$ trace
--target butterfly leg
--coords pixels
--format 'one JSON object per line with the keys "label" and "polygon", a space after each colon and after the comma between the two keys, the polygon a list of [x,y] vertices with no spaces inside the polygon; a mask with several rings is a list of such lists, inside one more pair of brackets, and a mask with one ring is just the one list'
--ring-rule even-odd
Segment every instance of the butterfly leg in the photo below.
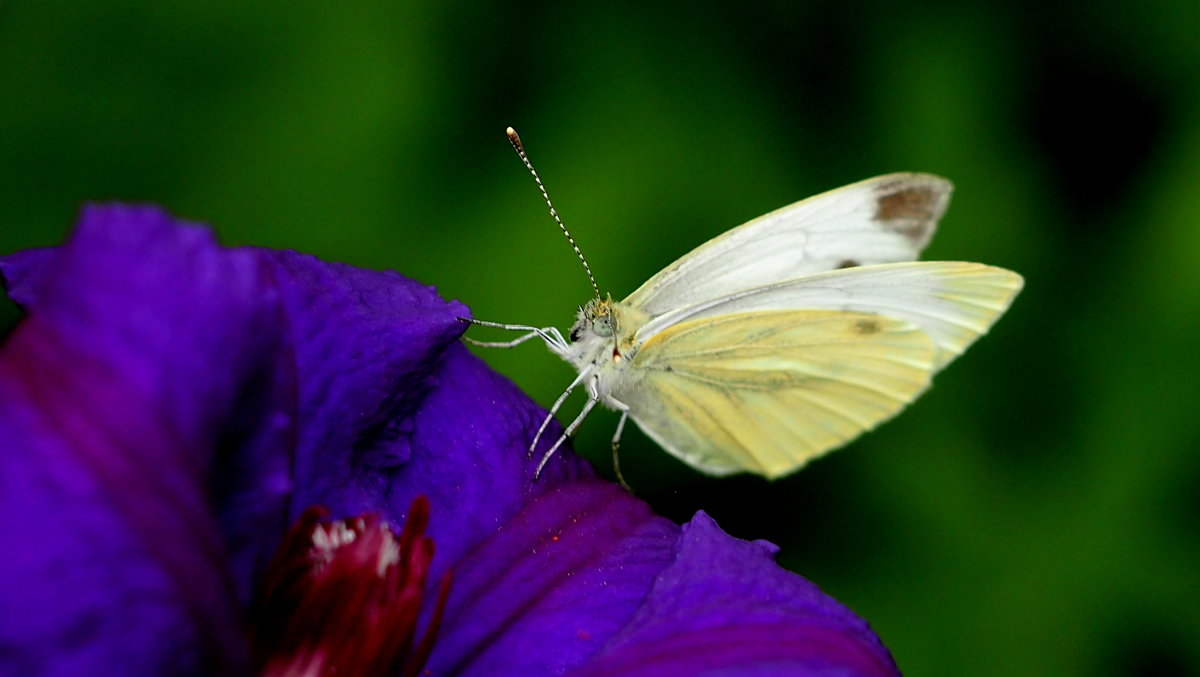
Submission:
{"label": "butterfly leg", "polygon": [[480,341],[464,335],[463,339],[472,345],[488,348],[511,348],[539,335],[537,332],[532,331],[513,340],[504,342],[498,342]]}
{"label": "butterfly leg", "polygon": [[469,318],[459,318],[459,320],[467,323],[511,331],[518,331],[527,332],[522,336],[509,342],[484,342],[469,338],[465,339],[471,343],[482,347],[503,348],[509,348],[520,344],[535,336],[541,338],[552,351],[563,356],[569,349],[567,342],[556,327],[546,327],[540,328],[527,325],[520,325],[499,323]]}
{"label": "butterfly leg", "polygon": [[622,409],[622,413],[612,440],[612,446],[613,466],[616,478],[622,487],[632,494],[632,489],[626,481],[620,469],[618,453],[621,438],[626,421],[628,417],[628,409]]}
{"label": "butterfly leg", "polygon": [[537,431],[532,441],[528,450],[528,458],[532,458],[533,453],[542,435],[567,398],[591,371],[591,367],[587,367],[581,372],[555,401]]}
{"label": "butterfly leg", "polygon": [[534,474],[534,480],[538,479],[543,469],[553,455],[561,446],[575,431],[590,412],[597,405],[597,400],[589,398],[580,413],[567,427],[563,433],[548,451],[544,454],[537,467]]}

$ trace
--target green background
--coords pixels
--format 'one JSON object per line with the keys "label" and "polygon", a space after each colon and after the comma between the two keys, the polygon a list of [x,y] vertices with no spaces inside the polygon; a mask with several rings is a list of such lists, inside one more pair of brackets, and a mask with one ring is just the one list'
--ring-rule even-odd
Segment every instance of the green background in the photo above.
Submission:
{"label": "green background", "polygon": [[[776,207],[866,177],[902,169],[935,172],[956,181],[955,201],[925,258],[978,260],[1019,270],[1028,284],[1009,314],[902,417],[786,480],[707,479],[674,461],[635,431],[627,432],[622,467],[639,494],[676,520],[703,508],[735,535],[778,542],[782,561],[868,618],[910,675],[1075,675],[1196,674],[1200,659],[1200,413],[1200,80],[1200,2],[818,2],[625,4],[342,3],[50,2],[0,4],[0,252],[60,242],[84,199],[154,200],[184,217],[212,222],[225,242],[295,249],[360,266],[397,269],[469,304],[480,318],[566,327],[590,288],[502,133],[515,125],[604,289],[620,297],[704,239]],[[486,358],[546,405],[574,374],[540,346],[532,344]],[[616,418],[607,412],[589,419],[575,446],[609,473],[608,442]],[[4,304],[0,322],[11,323],[17,312]]]}

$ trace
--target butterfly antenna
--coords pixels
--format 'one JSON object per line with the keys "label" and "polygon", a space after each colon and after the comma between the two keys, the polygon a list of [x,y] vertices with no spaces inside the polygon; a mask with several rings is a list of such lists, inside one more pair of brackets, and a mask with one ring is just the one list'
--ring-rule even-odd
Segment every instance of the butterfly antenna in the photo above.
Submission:
{"label": "butterfly antenna", "polygon": [[567,239],[581,263],[588,277],[596,298],[600,298],[599,289],[591,270],[583,254],[559,216],[539,176],[528,157],[518,134],[512,127],[508,127],[506,131],[509,140],[535,181],[548,206],[551,215]]}

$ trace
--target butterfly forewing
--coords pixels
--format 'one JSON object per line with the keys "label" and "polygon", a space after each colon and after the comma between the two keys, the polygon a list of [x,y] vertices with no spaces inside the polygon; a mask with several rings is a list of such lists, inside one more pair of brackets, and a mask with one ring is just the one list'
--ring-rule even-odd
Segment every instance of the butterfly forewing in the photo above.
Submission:
{"label": "butterfly forewing", "polygon": [[901,173],[873,178],[803,200],[750,221],[707,242],[671,264],[623,301],[656,315],[735,291],[826,271],[863,265],[914,260],[932,236],[937,222],[948,205],[952,187],[948,180],[927,174]]}
{"label": "butterfly forewing", "polygon": [[691,321],[672,326],[644,344],[632,361],[631,376],[619,385],[612,395],[629,407],[630,415],[648,435],[680,459],[715,475],[744,471],[775,477],[793,471],[811,459],[845,443],[895,414],[928,386],[936,349],[923,331],[901,320],[859,313],[795,310],[775,312],[738,313]]}

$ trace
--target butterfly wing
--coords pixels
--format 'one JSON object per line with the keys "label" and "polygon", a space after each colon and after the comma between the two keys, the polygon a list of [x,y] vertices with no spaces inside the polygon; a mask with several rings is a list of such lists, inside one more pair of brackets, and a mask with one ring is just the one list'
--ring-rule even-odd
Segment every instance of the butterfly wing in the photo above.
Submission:
{"label": "butterfly wing", "polygon": [[651,319],[637,330],[633,343],[649,344],[658,336],[671,330],[677,325],[735,313],[812,309],[874,314],[905,321],[926,333],[936,348],[934,369],[941,369],[961,353],[991,326],[1008,307],[1023,284],[1021,276],[1010,271],[977,263],[957,262],[906,262],[844,269],[776,283],[732,293],[707,301],[676,309]]}
{"label": "butterfly wing", "polygon": [[793,310],[728,314],[675,324],[642,345],[612,396],[624,403],[635,422],[667,451],[703,471],[716,476],[744,471],[774,478],[795,470],[810,460],[845,443],[894,415],[927,387],[934,368],[935,348],[925,332],[905,321],[870,314],[814,310]]}
{"label": "butterfly wing", "polygon": [[953,184],[939,177],[915,173],[898,173],[868,179],[794,203],[739,226],[698,247],[651,278],[623,302],[655,315],[741,289],[751,288],[806,275],[853,266],[914,260],[932,237],[936,224],[948,206]]}

